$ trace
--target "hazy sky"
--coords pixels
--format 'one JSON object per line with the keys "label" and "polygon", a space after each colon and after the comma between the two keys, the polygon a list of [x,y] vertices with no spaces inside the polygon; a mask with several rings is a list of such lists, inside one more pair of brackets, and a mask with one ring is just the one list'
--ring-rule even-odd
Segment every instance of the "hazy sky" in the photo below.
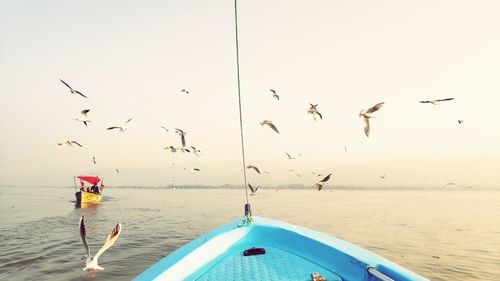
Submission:
{"label": "hazy sky", "polygon": [[[463,185],[499,187],[500,183],[500,127],[497,114],[500,101],[500,16],[500,1],[269,1],[253,0],[239,2],[242,98],[247,161],[272,174],[260,176],[249,170],[249,181],[256,185],[299,183],[310,185],[318,179],[311,172],[333,173],[332,185],[429,186],[453,182]],[[0,0],[0,185],[72,185],[72,175],[83,173],[100,174],[109,185],[236,184],[242,183],[236,84],[233,1],[80,1]],[[190,154],[173,154],[161,148],[169,145],[180,146],[179,135],[161,130],[162,126],[187,130],[186,141],[203,151],[200,158]],[[383,101],[387,103],[372,122],[372,136],[365,138],[358,111]],[[316,103],[325,120],[315,122],[306,112],[310,103]],[[87,128],[75,119],[83,109],[90,109],[91,122]],[[88,100],[68,93],[60,78],[88,96]],[[126,133],[104,130],[110,126],[119,125],[133,117]],[[456,100],[435,106],[417,101],[448,97]],[[80,142],[85,148],[57,146],[57,141],[71,139]],[[280,130],[279,135],[258,123],[265,119],[273,120]],[[273,99],[269,88],[278,90],[280,101]],[[285,152],[297,156],[297,160],[286,160]],[[191,167],[200,167],[201,173],[190,174]],[[182,88],[190,89],[191,95],[179,93]],[[92,164],[92,156],[96,157],[97,165]],[[385,181],[378,177],[387,173]]]}

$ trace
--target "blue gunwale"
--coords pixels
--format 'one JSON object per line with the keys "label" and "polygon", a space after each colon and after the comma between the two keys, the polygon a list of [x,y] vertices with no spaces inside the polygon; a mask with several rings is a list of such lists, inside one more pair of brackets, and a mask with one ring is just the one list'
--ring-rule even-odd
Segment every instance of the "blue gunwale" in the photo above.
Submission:
{"label": "blue gunwale", "polygon": [[139,275],[134,280],[138,281],[145,280],[196,280],[208,272],[215,269],[229,256],[240,255],[241,250],[254,246],[278,249],[299,257],[337,274],[344,280],[378,280],[367,273],[367,268],[372,267],[395,280],[429,280],[425,278],[383,258],[367,250],[340,239],[319,232],[295,225],[270,219],[254,216],[254,223],[249,226],[237,227],[241,220],[234,220],[201,236],[185,245],[168,255]]}

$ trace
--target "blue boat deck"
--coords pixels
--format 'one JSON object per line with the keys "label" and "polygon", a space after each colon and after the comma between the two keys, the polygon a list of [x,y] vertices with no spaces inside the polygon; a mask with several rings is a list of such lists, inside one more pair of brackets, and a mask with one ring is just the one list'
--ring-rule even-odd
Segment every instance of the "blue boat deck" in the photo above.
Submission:
{"label": "blue boat deck", "polygon": [[[312,230],[281,222],[259,217],[254,217],[255,222],[251,225],[238,227],[239,220],[234,221],[199,237],[169,255],[136,277],[134,281],[165,280],[172,281],[176,280],[205,281],[211,280],[258,281],[274,280],[301,281],[312,280],[311,273],[316,272],[326,280],[331,281],[365,281],[386,280],[409,281],[423,281],[427,279],[362,248],[331,236]],[[264,255],[243,256],[243,252],[253,247],[266,249]]]}
{"label": "blue boat deck", "polygon": [[[194,280],[201,281],[223,280],[266,281],[298,281],[311,280],[311,272],[317,272],[328,281],[339,281],[343,279],[340,276],[333,272],[301,257],[280,249],[263,245],[249,245],[246,247],[238,247],[230,252],[221,260],[206,272]],[[243,256],[243,251],[253,246],[265,248],[266,253],[262,255],[250,256]]]}

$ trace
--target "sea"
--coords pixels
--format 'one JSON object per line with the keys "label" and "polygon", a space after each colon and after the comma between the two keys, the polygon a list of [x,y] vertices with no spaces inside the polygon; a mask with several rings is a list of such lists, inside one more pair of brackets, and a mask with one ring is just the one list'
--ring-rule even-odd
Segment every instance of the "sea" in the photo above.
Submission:
{"label": "sea", "polygon": [[[122,222],[122,232],[116,243],[99,258],[99,264],[106,269],[98,272],[95,280],[130,280],[170,253],[198,236],[232,220],[243,216],[246,192],[242,189],[209,189],[105,188],[103,202],[88,208],[74,207],[74,188],[20,187],[0,187],[0,280],[88,280],[83,269],[85,262],[81,259],[85,252],[79,236],[78,224],[81,216],[85,216],[91,253],[95,254],[105,241],[108,234],[117,222]],[[257,196],[249,196],[254,215],[283,221],[323,232],[367,249],[432,280],[500,280],[500,190],[452,189],[347,190],[325,189],[321,191],[276,189],[262,189]]]}

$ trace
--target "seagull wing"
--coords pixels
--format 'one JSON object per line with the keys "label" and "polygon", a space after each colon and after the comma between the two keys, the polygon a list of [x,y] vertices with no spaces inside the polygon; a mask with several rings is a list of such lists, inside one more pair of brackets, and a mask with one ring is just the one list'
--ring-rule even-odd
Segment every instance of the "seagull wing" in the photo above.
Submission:
{"label": "seagull wing", "polygon": [[83,115],[86,117],[87,117],[87,113],[91,110],[89,109],[84,109],[86,110],[82,110],[81,113]]}
{"label": "seagull wing", "polygon": [[431,103],[431,101],[420,101],[420,103]]}
{"label": "seagull wing", "polygon": [[380,102],[382,103],[379,103],[372,107],[367,110],[367,113],[372,113],[379,110],[381,108],[382,108],[385,103],[384,102]]}
{"label": "seagull wing", "polygon": [[186,146],[185,135],[183,134],[181,134],[181,142],[183,147],[185,147]]}
{"label": "seagull wing", "polygon": [[320,183],[324,183],[328,181],[329,181],[331,174],[329,174],[321,180]]}
{"label": "seagull wing", "polygon": [[364,131],[366,136],[369,137],[370,129],[369,118],[363,117],[364,125]]}
{"label": "seagull wing", "polygon": [[279,132],[277,128],[274,124],[270,123],[264,123],[267,125],[273,130],[279,134]]}
{"label": "seagull wing", "polygon": [[322,121],[322,115],[317,111],[316,110],[316,115],[317,113]]}
{"label": "seagull wing", "polygon": [[250,183],[248,183],[248,187],[249,187],[252,193],[255,193],[256,191]]}
{"label": "seagull wing", "polygon": [[112,127],[108,127],[107,130],[119,129],[122,130],[122,127],[118,127],[114,126]]}
{"label": "seagull wing", "polygon": [[289,153],[286,153],[286,154],[289,159],[293,159],[292,158]]}
{"label": "seagull wing", "polygon": [[273,94],[274,96],[276,93],[277,92],[273,89],[269,89]]}
{"label": "seagull wing", "polygon": [[75,141],[71,141],[72,144],[75,144],[81,147],[84,147],[82,145]]}
{"label": "seagull wing", "polygon": [[72,86],[70,86],[65,82],[61,79],[59,80],[70,89],[73,90],[71,87]]}
{"label": "seagull wing", "polygon": [[167,133],[169,131],[166,127],[162,126],[160,127],[166,130]]}
{"label": "seagull wing", "polygon": [[454,100],[454,98],[444,98],[446,99],[441,99],[435,100],[439,102],[443,101],[447,101]]}
{"label": "seagull wing", "polygon": [[82,216],[79,222],[79,227],[81,240],[86,251],[87,259],[90,259],[90,249],[87,241],[86,234],[86,230],[84,220],[84,216]]}
{"label": "seagull wing", "polygon": [[105,243],[93,258],[93,260],[97,260],[99,256],[103,253],[109,248],[113,245],[118,238],[121,232],[122,228],[121,223],[118,223],[112,230],[108,236],[106,241]]}
{"label": "seagull wing", "polygon": [[75,90],[75,94],[76,93],[80,95],[85,98],[89,98],[80,92]]}
{"label": "seagull wing", "polygon": [[258,173],[260,174],[260,170],[255,166],[251,165],[249,165],[248,164],[247,169],[253,169]]}

